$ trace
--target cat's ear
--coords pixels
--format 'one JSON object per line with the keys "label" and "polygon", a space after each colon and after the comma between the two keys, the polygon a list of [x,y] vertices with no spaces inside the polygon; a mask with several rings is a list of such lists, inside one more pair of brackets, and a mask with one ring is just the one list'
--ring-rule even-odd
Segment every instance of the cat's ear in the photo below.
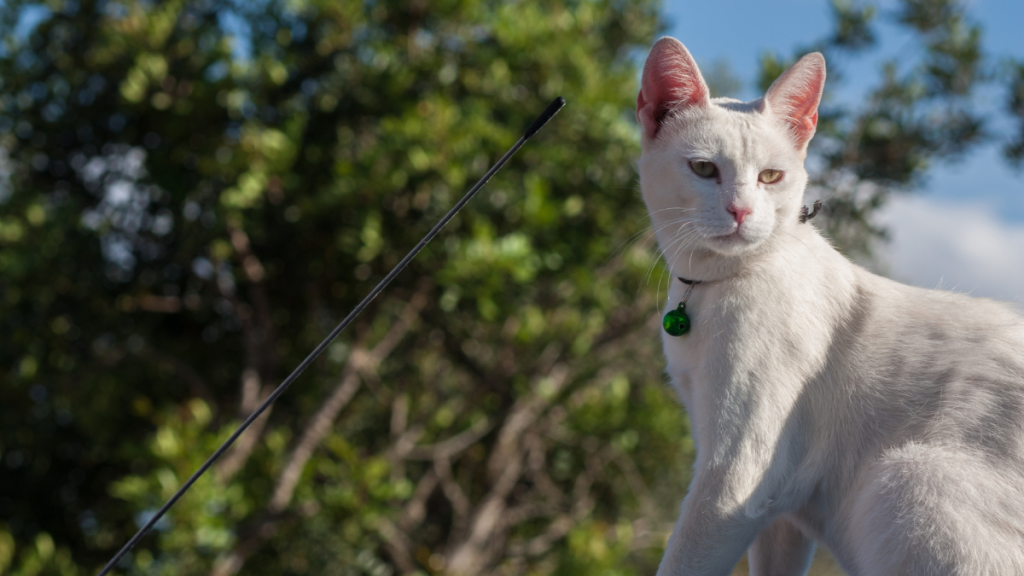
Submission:
{"label": "cat's ear", "polygon": [[826,75],[825,59],[821,53],[816,52],[804,56],[779,77],[769,89],[764,98],[770,112],[782,117],[790,126],[790,131],[798,150],[804,150],[815,132],[818,118],[818,108],[821,98]]}
{"label": "cat's ear", "polygon": [[646,135],[650,138],[655,137],[666,114],[673,109],[705,105],[710,102],[709,90],[695,62],[683,44],[674,38],[666,37],[661,39],[655,44],[647,58],[643,71],[640,90],[637,100],[637,117]]}

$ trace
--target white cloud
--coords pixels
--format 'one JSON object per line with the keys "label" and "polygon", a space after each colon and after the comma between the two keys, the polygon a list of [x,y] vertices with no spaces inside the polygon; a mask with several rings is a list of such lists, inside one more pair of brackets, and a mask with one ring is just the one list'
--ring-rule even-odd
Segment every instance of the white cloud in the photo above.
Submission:
{"label": "white cloud", "polygon": [[945,289],[1024,304],[1024,222],[1009,223],[1000,219],[991,208],[974,203],[939,200],[923,196],[906,196],[892,199],[880,215],[880,221],[891,231],[892,241],[879,249],[879,256],[890,276],[897,280],[924,287]]}

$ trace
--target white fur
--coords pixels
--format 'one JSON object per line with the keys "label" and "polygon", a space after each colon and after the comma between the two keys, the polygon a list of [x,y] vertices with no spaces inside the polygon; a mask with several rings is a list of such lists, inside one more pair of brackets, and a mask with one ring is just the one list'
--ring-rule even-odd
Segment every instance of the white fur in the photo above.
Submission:
{"label": "white fur", "polygon": [[[791,120],[763,100],[747,103],[718,99],[671,112],[652,138],[644,133],[639,168],[643,194],[671,274],[700,281],[686,307],[694,324],[691,333],[681,337],[663,336],[668,372],[690,414],[697,455],[695,474],[658,575],[726,575],[749,547],[752,575],[804,575],[816,541],[825,544],[850,575],[1024,575],[1024,322],[1015,310],[997,302],[906,286],[869,273],[837,253],[811,223],[798,223],[807,177],[803,164],[806,148],[794,139]],[[721,176],[702,180],[688,166],[692,158],[716,163]],[[768,167],[786,174],[776,185],[759,184],[757,174]],[[726,209],[737,202],[753,208],[741,226]],[[674,281],[665,309],[675,309],[686,287]]]}

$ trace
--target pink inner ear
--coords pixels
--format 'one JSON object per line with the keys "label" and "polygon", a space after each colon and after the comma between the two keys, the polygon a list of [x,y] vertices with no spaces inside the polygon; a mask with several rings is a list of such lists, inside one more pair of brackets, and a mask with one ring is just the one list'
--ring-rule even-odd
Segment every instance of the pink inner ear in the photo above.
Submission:
{"label": "pink inner ear", "polygon": [[701,105],[709,101],[709,92],[696,64],[684,46],[677,39],[665,37],[658,41],[652,49],[645,63],[641,84],[641,89],[637,99],[637,116],[647,136],[652,138],[656,135],[665,116],[672,110],[694,105]]}
{"label": "pink inner ear", "polygon": [[815,133],[818,117],[818,110],[826,75],[824,57],[819,53],[812,53],[803,57],[774,82],[764,98],[769,105],[771,112],[785,119],[798,149],[803,149]]}

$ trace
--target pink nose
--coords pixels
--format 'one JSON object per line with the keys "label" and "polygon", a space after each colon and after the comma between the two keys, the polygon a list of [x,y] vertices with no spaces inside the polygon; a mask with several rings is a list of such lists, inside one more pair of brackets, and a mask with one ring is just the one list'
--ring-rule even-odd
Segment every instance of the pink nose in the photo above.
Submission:
{"label": "pink nose", "polygon": [[727,208],[727,211],[732,214],[737,224],[738,225],[742,224],[744,220],[748,215],[752,213],[752,208],[738,206],[734,204],[730,204]]}

